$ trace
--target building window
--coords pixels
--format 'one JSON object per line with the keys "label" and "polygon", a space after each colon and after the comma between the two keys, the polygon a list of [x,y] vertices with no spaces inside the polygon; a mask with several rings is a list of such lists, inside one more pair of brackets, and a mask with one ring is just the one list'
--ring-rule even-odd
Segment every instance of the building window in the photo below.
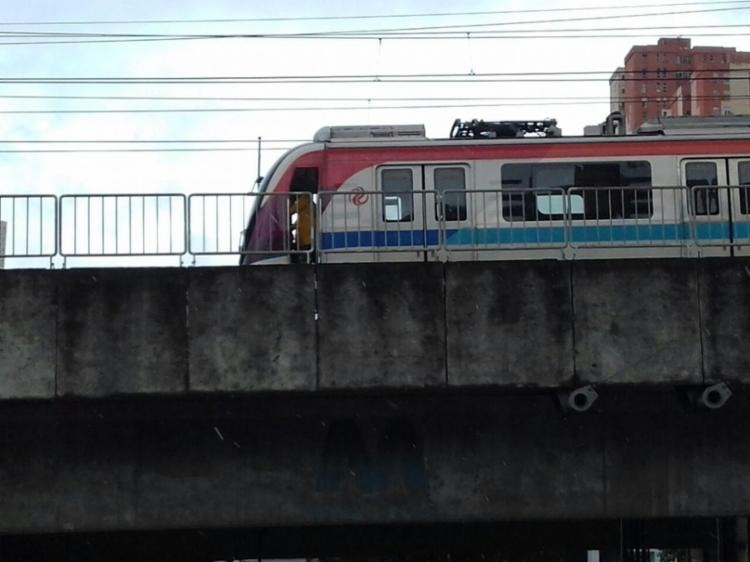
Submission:
{"label": "building window", "polygon": [[[442,195],[443,207],[437,201],[435,205],[435,217],[437,221],[443,219],[447,221],[466,220],[467,216],[466,197],[466,175],[464,167],[446,167],[444,168],[436,168],[433,175],[435,191]],[[441,216],[442,207],[445,209],[445,217]],[[461,190],[464,192],[459,193],[455,190]]]}
{"label": "building window", "polygon": [[411,169],[406,168],[381,169],[381,174],[383,217],[384,222],[407,222],[413,220],[413,173]]}
{"label": "building window", "polygon": [[715,215],[719,213],[718,190],[718,180],[716,163],[711,162],[690,162],[685,165],[686,186],[692,190],[693,215]]}
{"label": "building window", "polygon": [[641,87],[641,93],[643,94],[647,94],[648,88],[647,89],[647,84],[642,84]]}
{"label": "building window", "polygon": [[502,188],[511,192],[503,195],[503,217],[507,220],[562,220],[564,216],[564,205],[558,201],[562,192],[568,193],[570,207],[568,211],[572,219],[638,219],[651,217],[653,212],[651,184],[651,166],[647,161],[625,162],[564,163],[554,164],[507,164],[501,167]]}

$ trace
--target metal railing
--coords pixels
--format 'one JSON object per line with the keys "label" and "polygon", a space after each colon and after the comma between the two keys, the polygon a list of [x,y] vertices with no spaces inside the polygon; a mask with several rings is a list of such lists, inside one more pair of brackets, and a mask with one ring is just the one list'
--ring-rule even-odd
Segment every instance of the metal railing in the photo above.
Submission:
{"label": "metal railing", "polygon": [[[676,248],[750,246],[750,188],[738,186],[688,188],[684,187],[632,186],[621,187],[450,190],[391,193],[358,190],[323,194],[318,217],[318,248],[321,253],[347,253],[440,250],[447,252],[486,252],[516,250],[574,250],[597,248]],[[746,207],[728,200],[739,193]],[[435,217],[430,216],[433,203],[438,207]],[[722,194],[714,203],[713,191]],[[704,198],[702,190],[713,190]],[[702,196],[706,201],[699,206]]]}
{"label": "metal railing", "polygon": [[0,195],[0,257],[17,258],[51,258],[58,253],[57,241],[58,199],[52,195]]}
{"label": "metal railing", "polygon": [[[750,254],[750,186],[647,187],[607,188],[503,189],[420,191],[324,191],[315,196],[308,193],[249,193],[145,194],[0,195],[0,258],[67,258],[78,257],[247,255],[250,261],[275,256],[306,254],[436,251],[453,252],[485,252],[512,250],[580,250],[590,248],[740,248]],[[244,236],[249,223],[254,235]]]}
{"label": "metal railing", "polygon": [[[315,202],[312,194],[305,192],[287,192],[283,193],[205,193],[193,194],[188,197],[188,252],[193,255],[252,255],[263,256],[285,254],[305,254],[313,252],[315,241]],[[255,235],[252,239],[244,239],[250,216],[254,216],[253,228]]]}
{"label": "metal railing", "polygon": [[439,228],[437,224],[425,228],[426,218],[436,204],[436,191],[413,191],[391,192],[357,190],[353,191],[322,191],[318,198],[317,229],[317,248],[323,252],[410,252],[438,248],[440,244]]}
{"label": "metal railing", "polygon": [[[750,245],[750,210],[748,197],[750,190],[748,186],[694,186],[689,190],[687,203],[693,216],[692,226],[693,230],[693,237],[697,246],[702,247],[741,247]],[[732,216],[730,222],[728,212],[732,209]]]}
{"label": "metal railing", "polygon": [[514,189],[497,190],[482,189],[469,191],[447,190],[440,193],[442,245],[448,252],[481,251],[504,249],[561,249],[568,244],[568,230],[566,226],[568,199],[563,189],[526,190]]}
{"label": "metal railing", "polygon": [[608,247],[633,248],[674,247],[683,246],[691,241],[691,225],[683,203],[684,188],[664,187],[638,187],[576,188],[568,190],[571,208],[569,231],[570,247],[575,248]]}
{"label": "metal railing", "polygon": [[179,256],[186,253],[185,194],[74,194],[60,196],[59,201],[59,239],[60,255],[64,257],[162,256]]}

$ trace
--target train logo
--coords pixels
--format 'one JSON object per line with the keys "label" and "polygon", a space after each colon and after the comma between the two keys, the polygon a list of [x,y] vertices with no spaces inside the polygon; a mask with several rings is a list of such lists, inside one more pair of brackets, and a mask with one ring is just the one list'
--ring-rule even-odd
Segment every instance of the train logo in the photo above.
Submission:
{"label": "train logo", "polygon": [[368,202],[369,198],[369,194],[367,194],[362,186],[357,186],[352,190],[353,192],[350,198],[353,205],[358,206],[363,206]]}

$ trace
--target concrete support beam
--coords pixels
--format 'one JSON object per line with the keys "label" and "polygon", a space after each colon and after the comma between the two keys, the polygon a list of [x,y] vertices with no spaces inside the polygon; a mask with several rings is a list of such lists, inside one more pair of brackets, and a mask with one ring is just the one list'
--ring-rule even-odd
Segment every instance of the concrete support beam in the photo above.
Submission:
{"label": "concrete support beam", "polygon": [[443,288],[443,265],[435,263],[327,265],[318,269],[319,347],[320,388],[396,388],[444,386],[446,346],[445,333],[445,304]]}
{"label": "concrete support beam", "polygon": [[186,391],[187,371],[187,340],[186,307],[187,270],[179,269],[94,269],[67,270],[61,277],[58,287],[57,367],[59,395],[97,397],[121,394],[145,394],[178,393]]}
{"label": "concrete support beam", "polygon": [[[0,410],[0,498],[0,533],[359,524],[406,524],[502,521],[694,517],[710,514],[742,514],[750,511],[750,485],[745,477],[750,461],[748,395],[738,396],[722,410],[702,416],[688,409],[674,393],[613,393],[601,398],[601,412],[564,418],[548,393],[368,398],[268,396],[241,400],[197,401],[191,397],[172,403],[163,398],[156,409],[152,402],[116,401],[66,404],[57,409],[44,402]],[[650,548],[652,540],[634,534],[625,544]]]}
{"label": "concrete support beam", "polygon": [[55,323],[57,311],[55,282],[59,275],[44,271],[30,271],[15,270],[0,272],[0,399],[49,399],[55,396],[56,346],[56,328]]}
{"label": "concrete support beam", "polygon": [[189,341],[190,390],[202,392],[237,392],[315,390],[316,385],[315,279],[313,266],[298,266],[191,269],[189,277]]}
{"label": "concrete support beam", "polygon": [[573,263],[573,292],[575,321],[576,373],[581,382],[619,384],[698,384],[702,382],[700,327],[696,261],[684,259],[667,260],[616,260],[582,261]]}
{"label": "concrete support beam", "polygon": [[573,381],[573,323],[571,307],[570,264],[556,261],[539,262],[498,262],[446,263],[446,290],[448,358],[448,383],[453,386],[468,386],[479,385],[540,387],[569,386]]}

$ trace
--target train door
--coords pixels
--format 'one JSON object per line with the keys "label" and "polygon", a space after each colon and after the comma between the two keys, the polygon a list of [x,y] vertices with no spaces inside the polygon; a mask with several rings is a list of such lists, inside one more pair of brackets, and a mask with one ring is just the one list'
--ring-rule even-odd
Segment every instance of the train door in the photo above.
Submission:
{"label": "train door", "polygon": [[687,187],[685,200],[686,212],[691,222],[691,234],[700,255],[712,256],[731,255],[731,234],[729,194],[725,159],[687,159],[682,161],[682,171],[683,185]]}
{"label": "train door", "polygon": [[[454,235],[462,230],[471,229],[472,213],[467,195],[467,185],[473,184],[470,165],[464,164],[448,164],[441,164],[424,166],[425,185],[424,198],[424,221],[427,256],[427,261],[436,261],[444,258],[439,251],[444,237]],[[451,259],[476,259],[475,252],[464,252],[453,255]]]}
{"label": "train door", "polygon": [[376,227],[373,233],[374,261],[423,261],[426,244],[425,213],[425,199],[423,175],[423,167],[419,165],[394,165],[379,167],[376,171],[376,180],[377,192],[375,204],[376,208],[373,222]]}
{"label": "train door", "polygon": [[735,255],[750,256],[750,157],[748,158],[735,158],[728,161],[730,192],[732,235]]}

